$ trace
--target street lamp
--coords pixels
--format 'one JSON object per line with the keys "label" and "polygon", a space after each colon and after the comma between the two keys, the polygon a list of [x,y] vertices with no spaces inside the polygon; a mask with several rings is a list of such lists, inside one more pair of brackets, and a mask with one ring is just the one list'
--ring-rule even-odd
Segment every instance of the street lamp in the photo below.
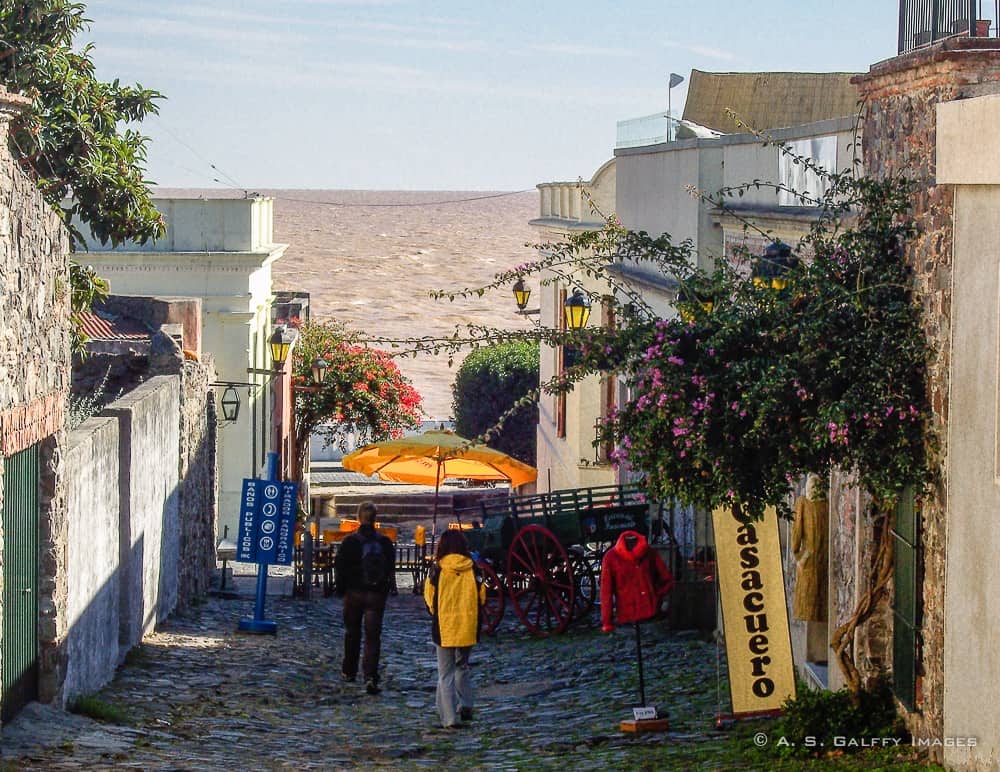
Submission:
{"label": "street lamp", "polygon": [[711,313],[714,307],[714,297],[686,284],[681,286],[677,296],[677,300],[679,315],[683,321],[688,322],[693,321],[694,315],[690,307],[697,302],[706,314]]}
{"label": "street lamp", "polygon": [[238,418],[240,406],[240,401],[238,393],[233,385],[228,385],[223,393],[221,400],[221,405],[224,421],[228,423],[236,422]]}
{"label": "street lamp", "polygon": [[527,306],[531,291],[524,283],[523,279],[519,278],[513,286],[512,291],[519,311],[523,313]]}
{"label": "street lamp", "polygon": [[287,359],[291,346],[295,339],[294,335],[290,329],[284,326],[278,326],[268,341],[271,351],[273,366],[275,370],[280,370]]}
{"label": "street lamp", "polygon": [[314,384],[318,385],[323,383],[327,372],[328,364],[322,357],[317,357],[317,359],[313,362],[311,370]]}
{"label": "street lamp", "polygon": [[586,325],[590,315],[591,309],[591,302],[583,293],[579,288],[576,288],[571,296],[564,301],[564,315],[567,328],[571,330],[577,330],[581,329]]}
{"label": "street lamp", "polygon": [[766,247],[763,254],[756,260],[752,270],[752,280],[755,287],[772,289],[780,292],[786,288],[788,281],[786,277],[787,272],[798,265],[798,258],[793,255],[790,246],[780,241],[775,241]]}
{"label": "street lamp", "polygon": [[518,313],[524,316],[538,314],[540,313],[540,309],[526,309],[532,291],[525,284],[523,280],[519,278],[512,287],[512,290],[518,310]]}

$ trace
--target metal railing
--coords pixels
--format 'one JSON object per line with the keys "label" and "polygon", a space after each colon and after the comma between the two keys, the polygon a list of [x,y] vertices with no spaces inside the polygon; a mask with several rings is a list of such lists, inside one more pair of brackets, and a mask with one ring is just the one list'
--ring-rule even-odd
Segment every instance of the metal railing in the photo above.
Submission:
{"label": "metal railing", "polygon": [[976,37],[995,37],[999,34],[997,21],[1000,14],[1000,0],[985,3],[981,0],[900,0],[899,11],[899,26],[898,53],[903,54],[941,39],[956,35],[964,35]]}

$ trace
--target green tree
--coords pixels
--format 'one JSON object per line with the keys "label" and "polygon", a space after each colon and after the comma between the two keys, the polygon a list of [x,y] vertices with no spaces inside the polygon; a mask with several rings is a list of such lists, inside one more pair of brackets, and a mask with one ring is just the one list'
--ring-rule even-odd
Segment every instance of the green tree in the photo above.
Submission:
{"label": "green tree", "polygon": [[31,0],[0,5],[0,83],[12,92],[29,97],[33,103],[13,120],[10,141],[14,156],[33,177],[46,200],[62,213],[67,226],[76,214],[102,243],[116,244],[128,239],[144,242],[163,233],[163,220],[153,205],[144,171],[147,137],[122,125],[141,121],[147,114],[157,112],[158,92],[141,87],[104,82],[95,77],[91,43],[75,51],[73,41],[89,24],[83,4],[64,0]]}
{"label": "green tree", "polygon": [[[8,91],[31,98],[30,106],[12,120],[9,141],[12,154],[23,169],[31,175],[46,201],[59,213],[70,232],[74,248],[83,242],[73,223],[74,217],[87,226],[98,241],[115,244],[131,239],[141,243],[164,234],[164,221],[154,206],[145,173],[147,137],[129,127],[157,110],[158,91],[96,79],[90,43],[74,51],[74,39],[88,27],[84,4],[64,0],[29,0],[0,3],[0,82]],[[90,306],[77,303],[102,292],[101,281],[92,272],[72,262],[74,349],[80,351],[85,338],[79,323],[79,312]]]}
{"label": "green tree", "polygon": [[[344,447],[352,432],[363,443],[376,442],[401,436],[404,430],[420,427],[421,397],[386,351],[361,345],[357,334],[333,322],[316,321],[301,326],[299,339],[294,348],[293,385],[300,387],[295,393],[295,429],[300,468],[311,434],[318,433],[329,444]],[[320,387],[313,389],[312,366],[318,358],[327,364],[325,379]]]}
{"label": "green tree", "polygon": [[70,261],[71,306],[72,336],[71,345],[74,352],[83,353],[86,337],[83,332],[83,325],[81,314],[90,309],[95,301],[102,301],[108,297],[109,287],[107,281],[98,276],[91,266],[84,266],[74,261]]}
{"label": "green tree", "polygon": [[[487,435],[487,445],[531,465],[536,463],[536,428],[538,416],[537,402],[533,396],[537,390],[539,378],[539,347],[535,342],[514,341],[476,349],[467,356],[459,368],[452,388],[455,429],[458,434],[468,437]],[[509,413],[499,430],[490,431]],[[530,403],[513,410],[526,398],[530,398]]]}

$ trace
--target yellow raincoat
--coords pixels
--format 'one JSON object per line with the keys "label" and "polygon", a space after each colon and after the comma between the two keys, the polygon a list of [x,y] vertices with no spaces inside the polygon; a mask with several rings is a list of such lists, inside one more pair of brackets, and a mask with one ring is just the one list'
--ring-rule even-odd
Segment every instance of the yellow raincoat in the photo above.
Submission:
{"label": "yellow raincoat", "polygon": [[424,584],[424,599],[433,618],[433,640],[439,646],[457,648],[471,646],[478,642],[480,608],[485,602],[485,586],[477,579],[472,558],[458,554],[448,554],[432,567]]}

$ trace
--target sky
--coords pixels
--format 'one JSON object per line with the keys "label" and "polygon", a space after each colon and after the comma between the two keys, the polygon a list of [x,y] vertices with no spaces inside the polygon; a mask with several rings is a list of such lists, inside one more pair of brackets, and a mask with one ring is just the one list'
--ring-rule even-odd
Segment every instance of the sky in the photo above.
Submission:
{"label": "sky", "polygon": [[562,2],[469,0],[90,0],[87,10],[98,76],[152,87],[165,95],[160,114],[145,121],[141,129],[149,136],[148,177],[160,185],[178,187],[289,188],[398,190],[528,190],[540,182],[587,179],[613,155],[617,121],[666,111],[671,71],[687,79],[669,93],[675,114],[681,114],[691,68],[712,72],[789,71],[867,71],[871,64],[895,55],[899,5],[888,0],[841,0],[837,3],[782,0],[635,0]]}

